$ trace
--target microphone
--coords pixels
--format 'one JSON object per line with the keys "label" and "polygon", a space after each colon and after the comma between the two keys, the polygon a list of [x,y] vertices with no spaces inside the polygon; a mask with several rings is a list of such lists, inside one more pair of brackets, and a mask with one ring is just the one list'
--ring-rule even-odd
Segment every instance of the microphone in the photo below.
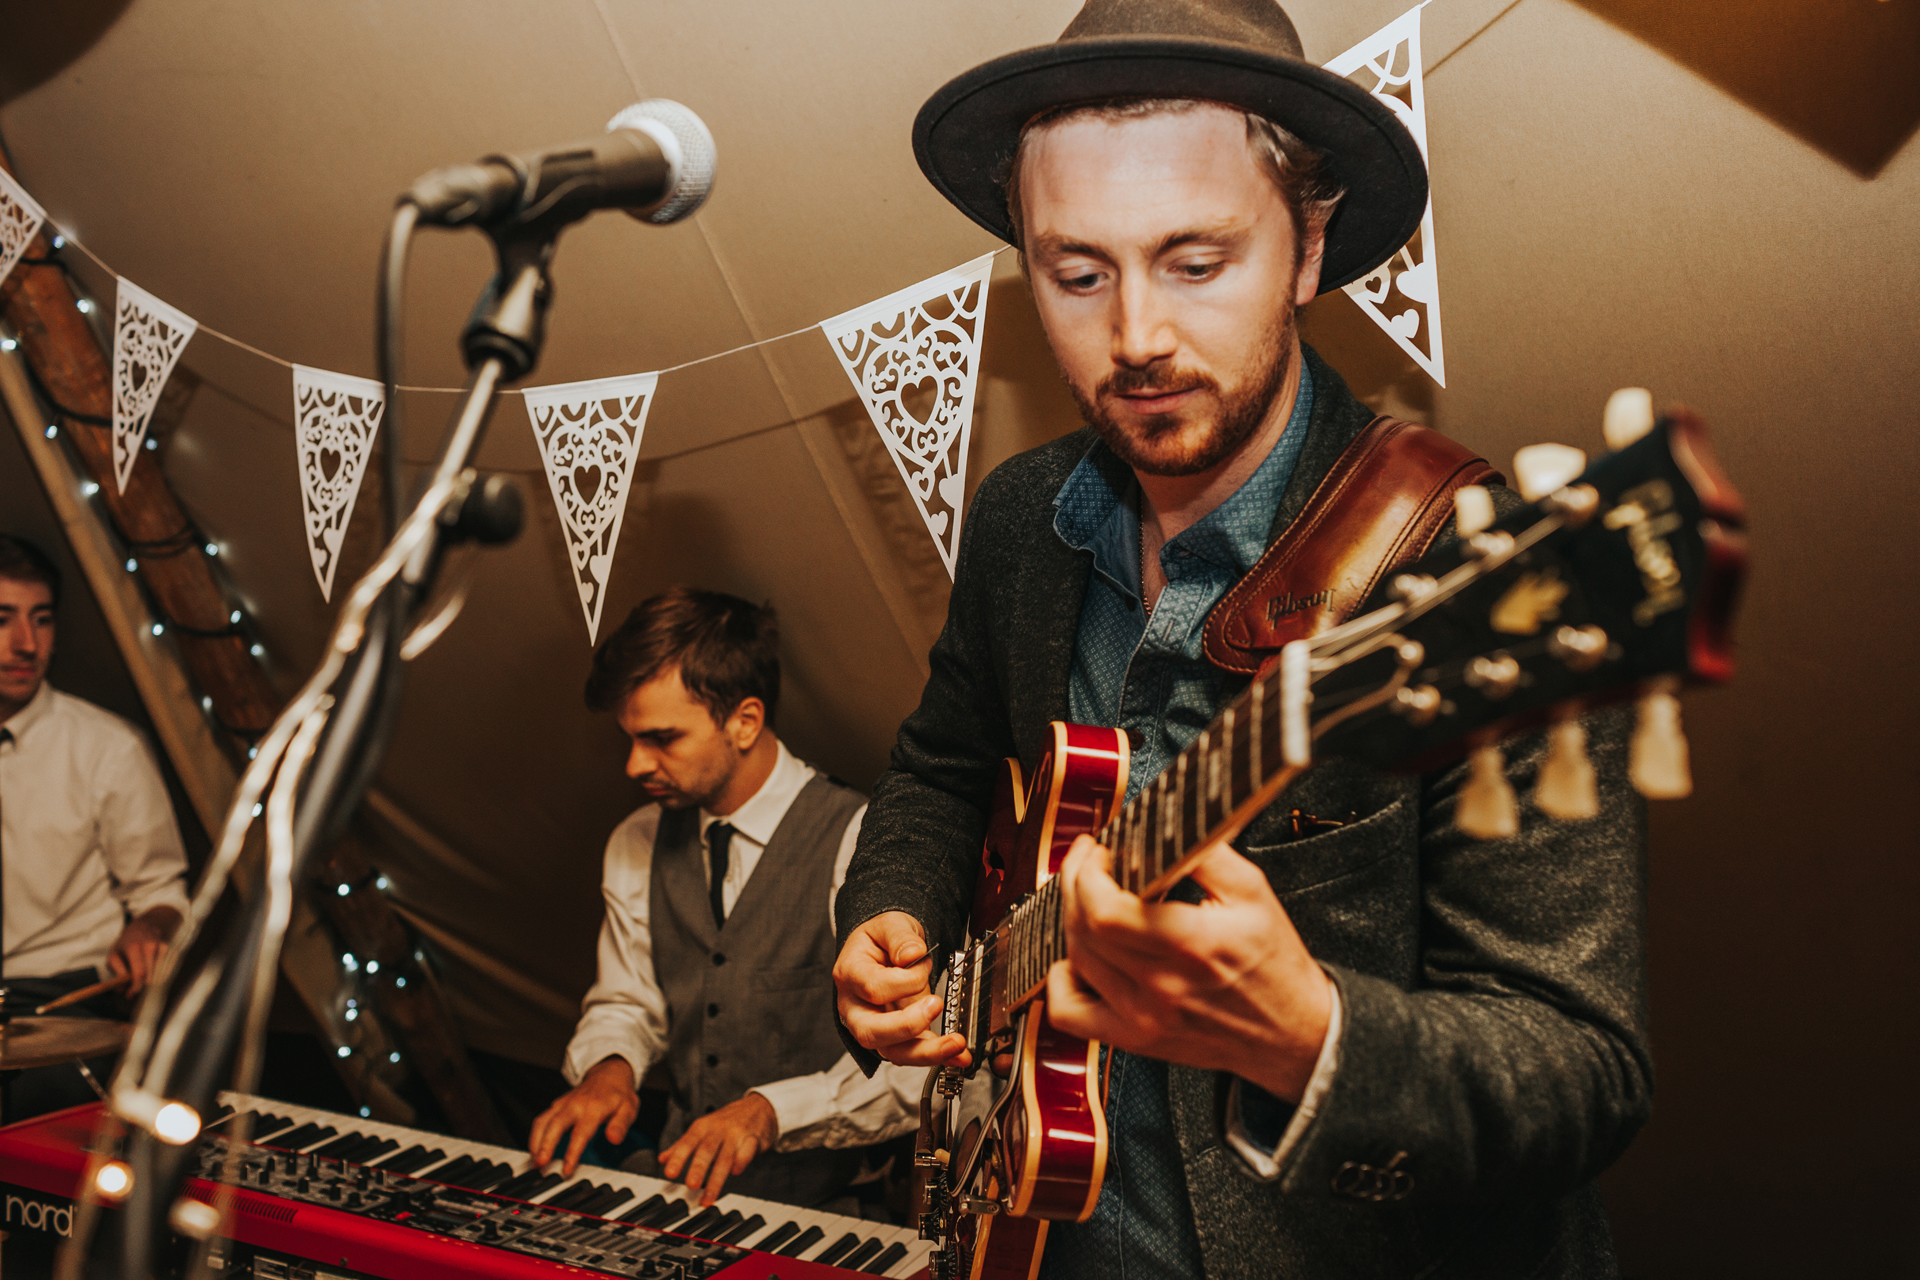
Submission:
{"label": "microphone", "polygon": [[538,225],[560,227],[599,209],[618,208],[645,222],[664,225],[692,215],[706,200],[712,187],[716,152],[710,131],[692,110],[672,100],[653,99],[631,105],[614,116],[603,136],[525,156],[495,154],[472,164],[447,166],[424,175],[401,199],[417,207],[421,223],[449,227],[477,226],[491,231]]}

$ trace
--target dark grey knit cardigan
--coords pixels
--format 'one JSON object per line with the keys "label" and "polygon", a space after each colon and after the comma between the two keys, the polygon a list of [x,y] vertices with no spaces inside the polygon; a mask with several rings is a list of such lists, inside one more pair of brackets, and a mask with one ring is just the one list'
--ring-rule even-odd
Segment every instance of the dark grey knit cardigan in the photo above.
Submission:
{"label": "dark grey knit cardigan", "polygon": [[[1309,948],[1337,982],[1344,1010],[1335,1083],[1274,1182],[1259,1181],[1223,1138],[1227,1075],[1177,1066],[1170,1073],[1170,1104],[1208,1277],[1589,1277],[1615,1274],[1610,1235],[1592,1180],[1621,1154],[1650,1112],[1651,1068],[1646,1034],[1644,808],[1625,783],[1627,717],[1617,712],[1589,716],[1586,730],[1600,782],[1601,815],[1588,821],[1550,821],[1524,802],[1545,747],[1538,737],[1509,743],[1509,776],[1524,805],[1519,835],[1480,842],[1460,835],[1450,820],[1464,765],[1423,776],[1392,776],[1335,760],[1315,766],[1234,842],[1267,876]],[[966,524],[947,622],[931,653],[931,675],[876,787],[835,913],[841,933],[888,909],[912,913],[941,951],[963,940],[997,761],[1011,754],[1034,766],[1051,720],[1068,718],[1068,671],[1091,563],[1054,534],[1052,498],[1093,440],[1085,429],[1007,461],[982,482]],[[1316,394],[1307,441],[1274,520],[1275,535],[1294,518],[1347,443],[1373,416],[1309,349]],[[1387,1166],[1396,1159],[1412,1183],[1405,1199],[1375,1204],[1341,1192],[1369,1186],[1343,1165]],[[1293,807],[1324,816],[1359,815],[1344,829],[1288,842],[1282,816]]]}

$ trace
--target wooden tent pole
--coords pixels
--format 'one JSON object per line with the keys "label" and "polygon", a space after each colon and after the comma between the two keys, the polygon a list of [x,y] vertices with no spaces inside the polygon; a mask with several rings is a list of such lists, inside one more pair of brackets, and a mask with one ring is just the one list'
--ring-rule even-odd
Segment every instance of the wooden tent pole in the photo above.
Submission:
{"label": "wooden tent pole", "polygon": [[[148,709],[206,830],[218,832],[237,779],[235,765],[200,712],[199,695],[209,699],[214,720],[242,738],[269,727],[281,701],[228,617],[229,606],[196,530],[149,449],[139,451],[123,492],[112,483],[110,362],[42,233],[0,287],[0,310],[82,464],[100,486],[96,496],[133,550],[138,572],[172,633],[177,660],[153,639],[150,615],[96,509],[78,500],[78,481],[64,455],[37,429],[40,417],[21,365],[7,361],[0,388]],[[371,983],[380,1020],[400,1035],[407,1053],[459,1135],[497,1142],[507,1133],[477,1078],[431,975],[402,946],[386,981]],[[334,1026],[340,972],[333,948],[307,901],[301,901],[283,953],[282,970],[320,1027]],[[370,870],[349,900],[332,894],[321,900],[334,931],[350,941],[373,925],[379,938],[406,937],[405,926],[380,893],[370,890]],[[371,1069],[349,1074],[371,1106],[403,1122],[412,1111]],[[363,852],[346,847],[333,852],[325,877],[337,880],[336,866],[367,868]],[[402,986],[390,980],[410,969],[416,980]]]}

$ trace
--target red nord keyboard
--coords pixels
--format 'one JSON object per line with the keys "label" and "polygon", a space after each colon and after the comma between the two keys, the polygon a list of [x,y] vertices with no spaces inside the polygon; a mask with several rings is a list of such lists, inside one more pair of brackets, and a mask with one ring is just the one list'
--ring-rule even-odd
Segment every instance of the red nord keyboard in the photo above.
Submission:
{"label": "red nord keyboard", "polygon": [[[584,1169],[574,1179],[561,1178],[557,1164],[537,1169],[525,1153],[242,1095],[227,1094],[225,1112],[200,1138],[188,1194],[211,1201],[232,1141],[223,1134],[241,1113],[253,1114],[253,1140],[241,1148],[223,1271],[264,1280],[309,1276],[316,1280],[409,1280],[436,1276],[534,1280],[589,1274],[668,1280],[848,1280],[855,1276],[924,1277],[931,1244],[903,1228],[728,1194],[702,1210],[681,1185],[612,1170]],[[91,1105],[0,1128],[0,1229],[70,1235],[73,1203],[100,1108]]]}

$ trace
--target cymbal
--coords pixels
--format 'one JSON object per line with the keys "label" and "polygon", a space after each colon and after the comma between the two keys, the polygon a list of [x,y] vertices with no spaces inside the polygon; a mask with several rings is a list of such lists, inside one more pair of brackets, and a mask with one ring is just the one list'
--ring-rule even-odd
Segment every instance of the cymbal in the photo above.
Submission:
{"label": "cymbal", "polygon": [[131,1029],[128,1023],[102,1019],[51,1016],[41,1017],[15,1017],[0,1027],[0,1071],[51,1065],[118,1052],[126,1045]]}

